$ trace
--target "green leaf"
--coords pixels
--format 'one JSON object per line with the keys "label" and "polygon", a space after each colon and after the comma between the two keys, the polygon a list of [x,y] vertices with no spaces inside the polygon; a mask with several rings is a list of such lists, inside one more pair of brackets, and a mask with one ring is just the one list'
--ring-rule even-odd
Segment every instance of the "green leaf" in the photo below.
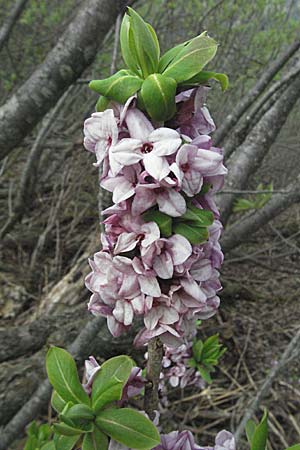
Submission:
{"label": "green leaf", "polygon": [[208,210],[204,210],[197,207],[191,204],[189,204],[186,211],[183,215],[176,219],[178,221],[191,221],[195,222],[194,226],[201,227],[207,227],[213,224],[214,218],[214,216],[212,212]]}
{"label": "green leaf", "polygon": [[110,101],[109,99],[101,95],[98,100],[95,107],[96,112],[103,112],[106,108],[107,110]]}
{"label": "green leaf", "polygon": [[141,70],[140,70],[136,53],[136,49],[134,43],[131,26],[131,20],[128,14],[125,14],[123,18],[120,30],[120,43],[122,55],[124,61],[128,68],[133,71],[136,75],[141,76]]}
{"label": "green leaf", "polygon": [[255,209],[255,203],[252,201],[245,199],[239,199],[235,201],[233,208],[233,212],[247,211],[248,210]]}
{"label": "green leaf", "polygon": [[86,434],[84,437],[82,446],[82,450],[107,450],[108,446],[108,438],[106,435],[96,428],[95,428],[94,432]]}
{"label": "green leaf", "polygon": [[116,101],[122,104],[126,102],[128,98],[135,94],[142,86],[143,80],[135,75],[133,75],[126,70],[121,70],[116,73],[110,77],[103,80],[94,80],[89,83],[89,87],[93,90],[105,97]]}
{"label": "green leaf", "polygon": [[140,413],[134,410],[126,408],[119,409],[112,409],[101,411],[96,420],[97,426],[106,434],[118,442],[128,447],[136,449],[151,449],[159,444],[160,440],[159,434],[156,428],[150,420]]}
{"label": "green leaf", "polygon": [[142,215],[142,218],[147,222],[151,222],[151,221],[155,222],[158,226],[163,237],[170,237],[172,234],[172,218],[166,214],[159,212],[161,211],[150,210],[148,211]]}
{"label": "green leaf", "polygon": [[217,43],[211,38],[202,33],[201,35],[191,40],[175,57],[165,70],[163,74],[175,79],[179,84],[191,78],[201,71],[206,64],[213,59],[217,50]]}
{"label": "green leaf", "polygon": [[147,112],[152,119],[158,121],[165,121],[170,119],[175,114],[176,110],[175,98],[176,92],[176,82],[172,78],[156,73],[148,76],[146,80],[143,83],[138,98],[142,98],[143,104]]}
{"label": "green leaf", "polygon": [[92,389],[92,405],[95,412],[99,411],[107,404],[117,400],[120,400],[122,396],[122,390],[130,375],[133,364],[132,360],[126,356],[122,355],[110,359],[105,362],[97,373],[94,379]]}
{"label": "green leaf", "polygon": [[247,439],[249,444],[251,445],[251,444],[254,434],[256,428],[256,424],[255,424],[254,420],[251,419],[247,421],[245,428]]}
{"label": "green leaf", "polygon": [[27,435],[29,436],[33,436],[38,437],[38,434],[39,428],[36,422],[37,421],[32,421],[34,422],[31,422],[27,429]]}
{"label": "green leaf", "polygon": [[229,80],[227,75],[223,73],[218,73],[210,71],[201,71],[191,78],[181,83],[182,85],[189,86],[196,86],[207,83],[210,79],[213,79],[219,82],[223,91],[224,91],[228,88],[229,84]]}
{"label": "green leaf", "polygon": [[262,420],[256,428],[251,442],[251,450],[265,450],[266,448],[268,433],[268,422],[267,424],[268,417],[268,413],[265,409],[264,414]]}
{"label": "green leaf", "polygon": [[79,436],[67,436],[59,435],[55,434],[54,437],[55,449],[58,450],[72,450],[75,445],[78,441],[79,440]]}
{"label": "green leaf", "polygon": [[136,11],[129,7],[128,8],[130,19],[130,31],[132,31],[132,35],[136,52],[136,56],[139,66],[142,71],[144,79],[145,78],[152,73],[157,72],[160,53],[157,36],[152,35],[155,33],[154,30],[149,28],[147,24],[142,18]]}
{"label": "green leaf", "polygon": [[51,405],[54,410],[58,413],[62,413],[66,405],[66,403],[59,395],[56,391],[53,391],[51,399]]}
{"label": "green leaf", "polygon": [[212,382],[212,379],[208,370],[207,370],[203,367],[202,366],[198,366],[198,368],[197,368],[200,374],[204,381],[205,381],[209,384],[213,383]]}
{"label": "green leaf", "polygon": [[55,433],[60,434],[66,436],[77,436],[81,435],[84,431],[81,429],[74,426],[71,426],[65,423],[61,422],[59,423],[54,423],[53,425],[53,429]]}
{"label": "green leaf", "polygon": [[30,436],[27,440],[25,445],[24,450],[36,450],[37,447],[38,449],[38,445],[39,445],[37,437],[33,436]]}
{"label": "green leaf", "polygon": [[300,444],[296,444],[292,446],[287,448],[287,449],[284,450],[300,450]]}
{"label": "green leaf", "polygon": [[203,342],[200,340],[199,340],[195,342],[194,343],[192,347],[193,355],[196,361],[199,362],[201,361],[201,357],[203,348]]}
{"label": "green leaf", "polygon": [[47,424],[43,424],[39,426],[38,434],[38,438],[40,442],[47,441],[50,437],[52,433],[51,427]]}
{"label": "green leaf", "polygon": [[41,447],[41,450],[56,450],[56,447],[54,441],[52,441],[47,443]]}
{"label": "green leaf", "polygon": [[165,70],[174,59],[179,53],[182,49],[188,45],[190,41],[187,41],[174,47],[170,49],[160,58],[158,70],[161,73]]}
{"label": "green leaf", "polygon": [[73,406],[66,412],[65,416],[69,419],[74,421],[82,419],[85,420],[93,420],[95,416],[95,415],[93,411],[89,406],[82,404],[77,404]]}
{"label": "green leaf", "polygon": [[200,244],[208,240],[209,235],[208,232],[207,228],[195,226],[193,222],[190,223],[186,222],[181,222],[173,224],[173,229],[174,233],[179,234],[185,237],[191,244],[195,245]]}
{"label": "green leaf", "polygon": [[47,354],[46,361],[46,366],[49,380],[55,390],[64,401],[76,403],[90,404],[90,399],[80,383],[75,362],[71,355],[66,351],[57,347],[51,347]]}

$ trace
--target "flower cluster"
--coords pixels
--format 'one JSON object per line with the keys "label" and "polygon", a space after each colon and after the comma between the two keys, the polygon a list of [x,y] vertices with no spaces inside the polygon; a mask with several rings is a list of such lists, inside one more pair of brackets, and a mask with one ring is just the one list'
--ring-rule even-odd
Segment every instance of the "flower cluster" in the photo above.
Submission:
{"label": "flower cluster", "polygon": [[195,386],[202,389],[205,387],[205,383],[199,372],[193,367],[189,367],[189,361],[192,356],[192,341],[186,344],[183,344],[176,349],[165,346],[164,357],[163,356],[162,366],[163,370],[161,376],[162,389],[164,392],[164,382],[168,381],[171,386],[174,387],[180,386],[183,390],[186,386]]}
{"label": "flower cluster", "polygon": [[[218,433],[215,439],[215,445],[212,447],[204,447],[200,446],[195,443],[193,435],[190,431],[174,431],[168,434],[161,434],[161,444],[152,450],[234,450],[236,449],[234,437],[230,432],[223,430]],[[111,441],[108,450],[131,450],[126,447],[114,441]]]}
{"label": "flower cluster", "polygon": [[[92,271],[86,279],[86,285],[92,293],[88,308],[93,314],[107,317],[108,326],[113,336],[118,336],[132,325],[135,316],[143,316],[144,326],[135,338],[135,345],[142,345],[158,335],[166,345],[181,346],[182,339],[193,327],[196,319],[206,319],[214,314],[219,304],[217,293],[221,288],[218,271],[223,259],[219,239],[222,228],[213,196],[216,191],[221,188],[226,171],[220,149],[213,147],[209,133],[215,128],[212,119],[203,103],[204,87],[180,93],[177,97],[177,113],[169,127],[161,127],[151,122],[135,105],[135,98],[130,98],[124,106],[111,102],[108,109],[103,112],[95,113],[85,122],[84,131],[84,147],[96,155],[96,166],[102,166],[101,186],[112,193],[113,206],[103,211],[105,231],[102,236],[102,250],[95,254],[90,263]],[[202,222],[203,218],[211,217],[211,222]]]}

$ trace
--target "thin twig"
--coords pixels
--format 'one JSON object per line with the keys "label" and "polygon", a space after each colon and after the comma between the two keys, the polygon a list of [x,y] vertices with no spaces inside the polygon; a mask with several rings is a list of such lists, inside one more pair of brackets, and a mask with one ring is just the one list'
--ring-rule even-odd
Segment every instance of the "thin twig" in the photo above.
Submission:
{"label": "thin twig", "polygon": [[279,361],[277,365],[273,366],[263,384],[260,388],[255,397],[247,408],[245,413],[235,433],[236,442],[238,442],[245,428],[247,421],[254,415],[260,404],[262,400],[268,393],[271,387],[273,382],[283,368],[285,368],[288,362],[290,362],[300,355],[300,327],[297,332],[286,348]]}

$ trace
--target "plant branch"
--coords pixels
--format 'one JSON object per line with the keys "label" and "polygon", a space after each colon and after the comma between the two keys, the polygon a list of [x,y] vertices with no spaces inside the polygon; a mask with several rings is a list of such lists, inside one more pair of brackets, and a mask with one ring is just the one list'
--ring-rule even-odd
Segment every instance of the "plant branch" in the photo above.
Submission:
{"label": "plant branch", "polygon": [[161,370],[163,354],[163,345],[160,339],[157,337],[151,339],[148,344],[148,356],[146,376],[147,381],[146,381],[144,401],[144,407],[145,411],[152,420],[155,418],[155,411],[158,410],[159,399],[158,396],[158,390]]}

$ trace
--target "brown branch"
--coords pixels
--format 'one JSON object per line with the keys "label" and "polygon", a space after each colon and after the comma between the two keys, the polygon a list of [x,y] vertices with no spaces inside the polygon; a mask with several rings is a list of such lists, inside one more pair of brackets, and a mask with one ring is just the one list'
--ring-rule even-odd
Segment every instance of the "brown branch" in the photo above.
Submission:
{"label": "brown branch", "polygon": [[86,0],[76,17],[70,24],[56,45],[48,55],[44,62],[6,103],[0,109],[0,159],[4,158],[14,147],[21,143],[22,139],[26,136],[57,101],[65,91],[82,73],[92,62],[98,50],[100,44],[126,3],[131,3],[135,0],[126,1],[122,0],[111,1],[107,0]]}
{"label": "brown branch", "polygon": [[219,146],[224,139],[231,131],[234,126],[235,126],[242,116],[262,93],[277,73],[295,53],[300,47],[300,39],[298,39],[290,45],[271,65],[263,74],[255,85],[241,101],[237,105],[227,117],[223,120],[222,124],[214,134],[214,144]]}
{"label": "brown branch", "polygon": [[242,220],[235,223],[226,230],[221,241],[222,247],[225,253],[240,245],[252,236],[254,232],[255,232],[275,217],[292,205],[300,201],[300,174],[295,181],[289,185],[285,194],[279,193],[273,194],[272,198],[266,203],[264,207],[256,211],[256,212]]}
{"label": "brown branch", "polygon": [[282,79],[272,84],[270,88],[261,97],[255,104],[253,109],[249,112],[238,126],[226,141],[224,147],[224,152],[225,158],[229,158],[234,151],[241,145],[250,131],[261,118],[273,105],[283,93],[283,89],[291,82],[300,74],[300,60],[298,60],[297,64],[293,65],[291,69],[282,78]]}
{"label": "brown branch", "polygon": [[29,0],[18,0],[15,4],[10,14],[7,19],[4,23],[0,30],[0,52],[8,40],[10,36],[12,30],[15,24],[25,8],[28,1]]}
{"label": "brown branch", "polygon": [[32,203],[32,197],[35,188],[40,161],[43,150],[43,145],[52,130],[61,110],[64,106],[66,100],[73,90],[73,86],[71,86],[65,93],[46,117],[39,132],[28,156],[24,170],[22,174],[17,196],[16,203],[10,216],[0,231],[0,239],[3,239],[7,233],[11,231],[17,223],[21,221],[23,216],[26,212],[30,203]]}
{"label": "brown branch", "polygon": [[[273,106],[262,118],[253,129],[250,134],[244,142],[233,155],[228,162],[229,173],[225,182],[225,189],[232,190],[240,190],[244,189],[250,176],[257,170],[287,119],[289,114],[299,98],[300,92],[300,77],[297,77],[285,91]],[[230,216],[235,196],[233,193],[232,195],[227,195],[222,199],[221,208],[221,217],[224,224],[226,224]]]}
{"label": "brown branch", "polygon": [[144,404],[144,409],[148,415],[152,420],[155,418],[155,413],[158,409],[159,401],[158,395],[158,391],[161,369],[163,354],[163,345],[159,338],[152,338],[148,344],[148,356],[146,378],[147,379],[145,387]]}

